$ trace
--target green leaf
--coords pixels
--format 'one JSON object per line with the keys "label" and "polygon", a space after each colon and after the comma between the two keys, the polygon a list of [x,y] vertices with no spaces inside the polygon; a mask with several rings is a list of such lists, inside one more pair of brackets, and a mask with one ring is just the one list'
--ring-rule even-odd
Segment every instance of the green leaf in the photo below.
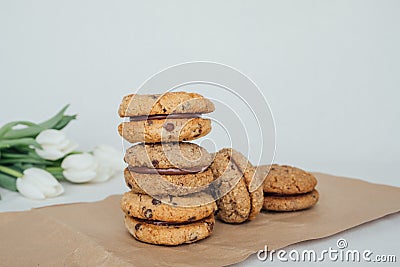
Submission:
{"label": "green leaf", "polygon": [[46,167],[45,170],[49,172],[58,180],[65,180],[65,178],[63,174],[64,169],[62,167],[58,166],[54,167]]}
{"label": "green leaf", "polygon": [[22,174],[23,172],[23,171],[29,168],[33,168],[34,167],[43,169],[47,166],[46,165],[36,164],[35,165],[30,163],[26,163],[18,162],[13,165],[13,169],[14,168],[21,172]]}
{"label": "green leaf", "polygon": [[66,180],[63,174],[61,173],[53,173],[55,174],[51,174],[59,181],[66,181]]}
{"label": "green leaf", "polygon": [[19,162],[26,163],[36,164],[49,165],[53,165],[55,164],[51,161],[49,161],[42,159],[43,160],[31,158],[27,157],[28,158],[14,159],[0,159],[0,164],[14,164]]}
{"label": "green leaf", "polygon": [[[11,131],[15,131],[17,130],[12,130],[13,127],[20,125],[27,126],[27,127],[23,129],[25,129],[41,127],[36,124],[28,121],[14,121],[16,122],[11,122],[6,124],[0,128],[0,138],[1,138],[5,135]],[[21,128],[20,130],[22,130]]]}
{"label": "green leaf", "polygon": [[64,106],[56,115],[46,121],[39,124],[41,126],[46,129],[50,129],[52,128],[60,122],[63,117],[66,110],[69,106],[69,104],[65,106]]}
{"label": "green leaf", "polygon": [[[46,129],[51,129],[58,125],[62,121],[64,117],[68,117],[69,116],[64,116],[64,114],[69,105],[67,105],[61,109],[56,115],[49,119],[35,126],[28,127],[23,129],[19,129],[11,130],[7,132],[3,135],[4,138],[9,139],[13,139],[29,137],[35,138],[40,132]],[[64,119],[65,121],[61,124],[65,124],[64,127],[66,126],[71,119]]]}
{"label": "green leaf", "polygon": [[16,182],[16,178],[13,177],[2,173],[0,173],[0,187],[2,187],[12,191],[17,191]]}
{"label": "green leaf", "polygon": [[23,159],[29,157],[29,155],[27,154],[11,153],[7,152],[3,152],[1,155],[1,159]]}
{"label": "green leaf", "polygon": [[75,119],[76,119],[77,115],[64,115],[62,119],[52,128],[55,129],[60,130],[62,129],[69,124],[69,122]]}
{"label": "green leaf", "polygon": [[40,148],[40,145],[32,138],[20,138],[22,139],[8,140],[0,140],[0,149],[5,149],[13,147],[24,146],[32,146]]}

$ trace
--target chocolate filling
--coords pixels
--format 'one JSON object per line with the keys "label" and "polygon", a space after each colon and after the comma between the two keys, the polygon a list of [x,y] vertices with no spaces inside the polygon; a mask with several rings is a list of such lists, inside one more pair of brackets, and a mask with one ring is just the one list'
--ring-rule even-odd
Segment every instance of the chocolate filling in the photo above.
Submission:
{"label": "chocolate filling", "polygon": [[205,171],[208,167],[209,166],[202,167],[202,166],[183,169],[177,168],[156,168],[140,167],[128,166],[129,171],[145,174],[150,174],[171,175],[179,175],[192,174],[199,173]]}
{"label": "chocolate filling", "polygon": [[193,222],[194,221],[188,222],[169,222],[153,220],[148,220],[137,218],[135,216],[135,220],[139,221],[144,223],[151,224],[159,226],[176,226],[189,224]]}
{"label": "chocolate filling", "polygon": [[153,120],[172,119],[177,119],[196,118],[200,118],[201,116],[201,114],[195,113],[176,113],[172,114],[165,114],[147,115],[139,116],[129,117],[129,120],[132,121],[138,121]]}
{"label": "chocolate filling", "polygon": [[309,192],[296,194],[288,194],[274,193],[270,193],[264,192],[264,197],[295,197],[305,195],[311,193],[312,191]]}

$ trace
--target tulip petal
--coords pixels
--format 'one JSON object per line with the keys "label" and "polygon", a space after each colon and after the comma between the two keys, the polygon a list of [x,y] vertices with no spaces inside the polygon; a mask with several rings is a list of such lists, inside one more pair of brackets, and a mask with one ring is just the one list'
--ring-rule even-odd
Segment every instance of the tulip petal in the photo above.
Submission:
{"label": "tulip petal", "polygon": [[52,188],[54,188],[54,189],[52,193],[50,194],[45,195],[48,197],[53,197],[61,195],[63,192],[64,194],[64,189],[62,185],[60,183]]}
{"label": "tulip petal", "polygon": [[52,160],[56,160],[61,158],[70,153],[78,147],[77,143],[74,142],[68,139],[67,138],[64,132],[57,130],[53,129],[49,129],[41,132],[35,139],[37,143],[41,144],[41,149],[35,149],[38,155],[45,159]]}
{"label": "tulip petal", "polygon": [[23,173],[26,179],[28,179],[30,181],[34,181],[44,186],[54,186],[58,184],[58,181],[54,178],[52,174],[42,169],[38,168],[28,168],[30,169],[26,169]]}
{"label": "tulip petal", "polygon": [[[93,181],[97,182],[104,181],[109,179],[119,172],[121,172],[125,168],[125,164],[122,159],[123,158],[122,153],[110,146],[106,145],[100,145],[96,146],[93,152],[95,159],[99,166],[97,170],[99,179],[98,177]],[[108,174],[103,174],[104,171]]]}
{"label": "tulip petal", "polygon": [[67,156],[62,162],[61,167],[64,169],[85,170],[90,169],[95,169],[97,165],[95,161],[93,156],[87,153],[82,153],[84,154],[75,154]]}
{"label": "tulip petal", "polygon": [[68,154],[72,152],[78,148],[80,146],[77,143],[71,140],[69,140],[68,144],[63,150],[65,154]]}
{"label": "tulip petal", "polygon": [[66,136],[64,132],[58,130],[52,129],[48,129],[43,131],[36,137],[36,140],[39,144],[44,145],[46,144],[51,145],[58,144],[62,142],[66,139]]}
{"label": "tulip petal", "polygon": [[88,169],[90,170],[65,170],[63,173],[64,177],[69,181],[75,183],[83,183],[88,182],[95,178],[96,177],[96,173],[95,170]]}
{"label": "tulip petal", "polygon": [[23,183],[32,187],[43,194],[46,197],[53,197],[62,194],[64,190],[61,184],[54,178],[52,174],[42,169],[36,168],[30,168],[25,170],[22,179]]}
{"label": "tulip petal", "polygon": [[45,195],[39,190],[36,187],[29,183],[25,183],[24,180],[24,178],[18,178],[16,182],[16,185],[19,192],[20,193],[24,196],[31,199],[41,200],[45,199]]}
{"label": "tulip petal", "polygon": [[100,182],[104,182],[110,179],[113,175],[113,171],[109,168],[108,167],[99,165],[97,169],[96,170],[96,177],[90,181],[93,182],[97,183]]}
{"label": "tulip petal", "polygon": [[61,142],[57,144],[57,146],[60,150],[64,150],[69,145],[70,141],[69,139],[66,139]]}
{"label": "tulip petal", "polygon": [[77,149],[78,148],[78,144],[71,140],[67,139],[60,143],[58,147],[64,154],[68,154]]}
{"label": "tulip petal", "polygon": [[37,149],[36,147],[35,151],[41,158],[49,160],[57,160],[65,156],[65,154],[56,148],[52,146],[46,146],[42,145],[43,150],[41,149]]}

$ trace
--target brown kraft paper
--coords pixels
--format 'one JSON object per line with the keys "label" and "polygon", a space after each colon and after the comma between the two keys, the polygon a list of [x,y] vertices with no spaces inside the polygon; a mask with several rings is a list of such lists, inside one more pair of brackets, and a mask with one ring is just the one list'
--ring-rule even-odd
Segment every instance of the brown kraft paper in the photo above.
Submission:
{"label": "brown kraft paper", "polygon": [[213,266],[233,264],[242,261],[268,244],[269,249],[278,249],[302,241],[326,237],[356,226],[399,211],[400,207],[400,188],[369,183],[360,180],[338,177],[315,172],[318,180],[317,188],[320,193],[320,200],[315,207],[304,211],[281,213],[262,213],[253,221],[239,225],[231,225],[217,222],[212,236],[197,243],[172,247],[151,245],[139,242],[129,235],[123,224],[123,214],[119,205],[120,196],[112,196],[98,202],[51,206],[22,212],[9,212],[0,214],[0,266],[134,266]]}

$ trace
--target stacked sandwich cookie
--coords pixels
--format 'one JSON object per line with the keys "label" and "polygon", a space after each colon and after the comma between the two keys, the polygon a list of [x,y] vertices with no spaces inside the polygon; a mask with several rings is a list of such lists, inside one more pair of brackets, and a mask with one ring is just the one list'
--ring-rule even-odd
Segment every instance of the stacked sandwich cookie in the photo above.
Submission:
{"label": "stacked sandwich cookie", "polygon": [[141,142],[146,142],[153,143],[158,142],[187,141],[196,139],[206,135],[211,131],[211,121],[201,117],[201,114],[209,113],[215,110],[213,103],[209,100],[196,93],[176,92],[170,92],[162,95],[158,94],[154,95],[144,95],[132,94],[124,97],[119,109],[119,116],[129,118],[129,121],[121,123],[118,128],[119,134],[130,143]]}
{"label": "stacked sandwich cookie", "polygon": [[227,223],[242,223],[256,218],[257,214],[259,214],[263,204],[263,190],[262,186],[264,177],[257,175],[255,169],[248,160],[247,158],[237,151],[229,148],[225,148],[217,152],[215,155],[214,161],[211,167],[214,175],[214,179],[218,179],[219,183],[218,188],[221,197],[216,201],[218,208],[217,215],[220,220]]}
{"label": "stacked sandwich cookie", "polygon": [[319,194],[315,187],[317,183],[315,176],[310,173],[295,167],[274,164],[270,166],[266,165],[258,167],[258,171],[263,172],[266,176],[263,187],[264,193],[264,197],[263,210],[270,211],[294,211],[307,209],[315,205],[319,199]]}
{"label": "stacked sandwich cookie", "polygon": [[201,190],[213,181],[213,176],[210,166],[212,162],[212,156],[203,148],[193,143],[185,142],[204,136],[211,131],[211,123],[209,119],[202,118],[201,114],[212,112],[215,108],[212,102],[198,94],[182,92],[171,92],[160,95],[129,95],[124,97],[119,109],[119,115],[130,119],[119,125],[118,130],[121,136],[131,143],[137,143],[128,148],[125,155],[125,161],[128,165],[124,172],[126,183],[131,190],[123,195],[121,202],[121,207],[125,214],[125,226],[134,238],[140,241],[153,244],[168,245],[177,245],[185,243],[191,243],[208,237],[212,232],[215,221],[214,216],[216,205],[212,197]]}

